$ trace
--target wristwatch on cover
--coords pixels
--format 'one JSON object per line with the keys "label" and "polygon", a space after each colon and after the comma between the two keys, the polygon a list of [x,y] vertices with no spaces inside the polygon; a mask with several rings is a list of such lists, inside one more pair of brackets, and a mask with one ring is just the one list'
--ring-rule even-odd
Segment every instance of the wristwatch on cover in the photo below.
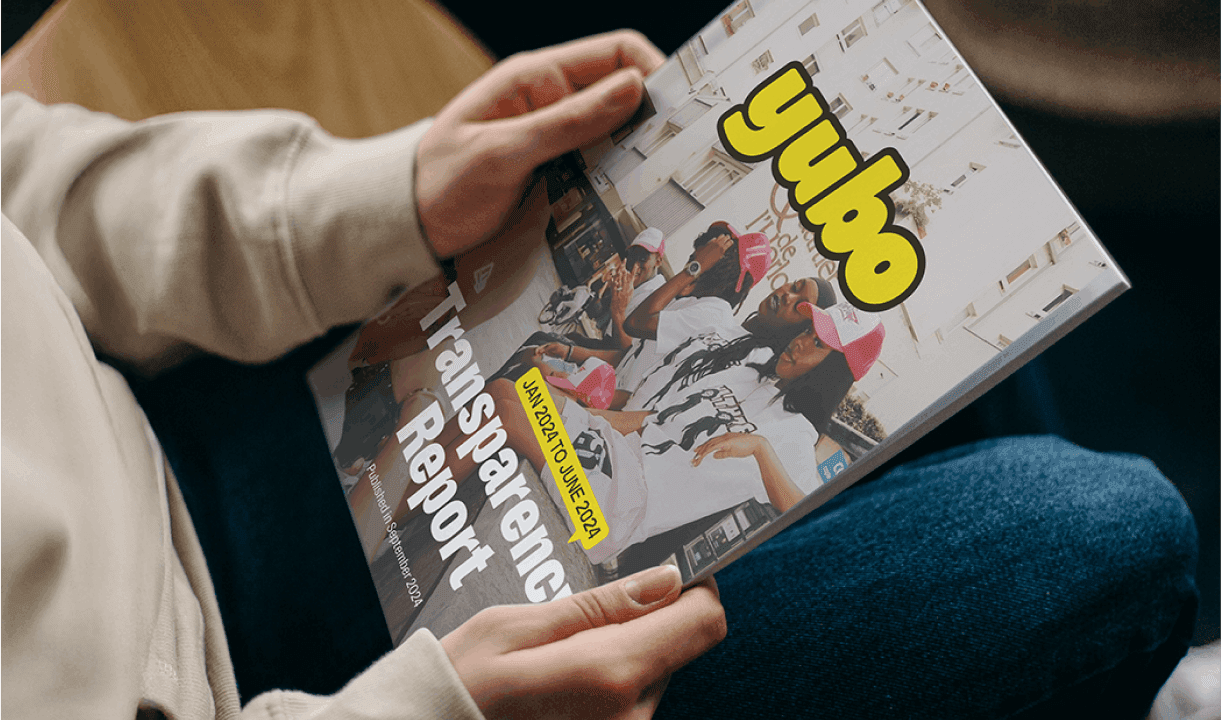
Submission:
{"label": "wristwatch on cover", "polygon": [[700,263],[695,260],[691,260],[684,270],[693,278],[698,278],[702,270]]}

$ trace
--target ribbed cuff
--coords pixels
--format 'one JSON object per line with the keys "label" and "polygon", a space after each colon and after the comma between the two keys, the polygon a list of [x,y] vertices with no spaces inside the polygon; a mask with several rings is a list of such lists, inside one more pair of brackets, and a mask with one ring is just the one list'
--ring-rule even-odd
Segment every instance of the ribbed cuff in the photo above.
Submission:
{"label": "ribbed cuff", "polygon": [[462,683],[438,640],[428,630],[419,630],[396,649],[386,655],[332,696],[317,696],[291,691],[275,691],[258,696],[243,709],[243,717],[277,720],[401,720],[405,718],[448,720],[486,720]]}
{"label": "ribbed cuff", "polygon": [[398,290],[413,287],[442,272],[421,230],[416,210],[414,183],[414,168],[417,144],[432,122],[427,120],[381,136],[360,140],[337,139],[317,131],[305,138],[288,180],[288,211],[291,252],[322,328],[365,319],[379,310]]}

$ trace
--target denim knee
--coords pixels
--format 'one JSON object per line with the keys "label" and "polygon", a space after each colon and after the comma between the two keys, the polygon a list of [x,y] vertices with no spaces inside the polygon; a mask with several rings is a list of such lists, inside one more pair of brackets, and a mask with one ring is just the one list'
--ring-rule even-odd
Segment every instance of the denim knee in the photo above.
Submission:
{"label": "denim knee", "polygon": [[[1147,459],[1090,452],[1056,438],[1008,438],[962,447],[897,469],[873,482],[850,489],[718,575],[731,631],[724,645],[674,679],[675,698],[695,703],[677,715],[745,701],[770,714],[801,716],[803,711],[885,717],[1005,716],[1054,699],[1091,678],[1112,673],[1129,658],[1182,638],[1183,618],[1194,612],[1195,528],[1183,500]],[[758,688],[778,685],[786,691],[759,696]],[[1161,682],[1145,672],[1147,686]]]}

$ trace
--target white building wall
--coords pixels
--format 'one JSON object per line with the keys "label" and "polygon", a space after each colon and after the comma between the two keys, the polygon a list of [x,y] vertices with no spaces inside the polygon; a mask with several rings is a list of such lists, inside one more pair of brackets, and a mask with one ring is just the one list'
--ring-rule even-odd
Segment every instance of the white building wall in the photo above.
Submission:
{"label": "white building wall", "polygon": [[730,103],[720,100],[707,112],[645,159],[641,165],[614,186],[625,205],[636,205],[644,200],[661,185],[667,182],[693,158],[706,154],[711,144],[710,139],[717,138],[717,123],[720,115],[728,109]]}
{"label": "white building wall", "polygon": [[1043,309],[1066,289],[1080,291],[1104,271],[1087,232],[1080,230],[1073,235],[1074,242],[1055,259],[1036,270],[1018,286],[1011,288],[999,302],[987,312],[952,329],[942,342],[913,343],[892,341],[908,334],[897,309],[881,314],[887,329],[887,339],[881,356],[870,377],[858,382],[856,388],[867,395],[865,406],[890,431],[895,430],[955,386],[963,378],[991,359],[1002,348],[1001,335],[1012,341],[1051,315]]}
{"label": "white building wall", "polygon": [[1028,154],[1018,151],[986,154],[991,164],[952,196],[945,199],[943,207],[934,213],[923,243],[927,258],[926,273],[921,286],[905,303],[910,319],[919,339],[923,340],[954,316],[988,284],[1006,275],[1024,259],[1074,221],[1071,211]]}
{"label": "white building wall", "polygon": [[864,408],[875,415],[888,432],[893,432],[997,354],[997,349],[966,331],[956,332],[943,344],[936,346],[935,353],[919,353],[907,334],[898,309],[882,313],[882,320],[886,328],[886,341],[879,361],[871,371],[871,376],[855,384],[859,391],[869,396]]}
{"label": "white building wall", "polygon": [[668,62],[651,74],[650,81],[650,97],[658,114],[650,122],[655,122],[683,103],[691,93],[690,89],[678,64],[674,62]]}

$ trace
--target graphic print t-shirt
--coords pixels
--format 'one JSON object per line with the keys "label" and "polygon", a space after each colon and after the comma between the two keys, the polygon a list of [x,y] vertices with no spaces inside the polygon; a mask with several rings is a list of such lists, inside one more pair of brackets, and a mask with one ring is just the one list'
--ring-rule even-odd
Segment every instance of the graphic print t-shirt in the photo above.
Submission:
{"label": "graphic print t-shirt", "polygon": [[[674,299],[658,316],[656,340],[636,340],[617,369],[617,388],[633,394],[624,410],[644,409],[647,398],[655,393],[655,388],[645,396],[643,384],[653,376],[664,375],[652,382],[663,384],[672,370],[686,355],[705,344],[723,344],[746,333],[735,320],[732,306],[722,299],[714,297]],[[690,342],[694,338],[701,338],[695,343]]]}
{"label": "graphic print t-shirt", "polygon": [[708,454],[697,468],[691,465],[695,449],[713,437],[732,432],[747,432],[762,436],[770,443],[791,481],[807,494],[822,484],[814,454],[818,433],[804,416],[786,411],[773,383],[760,380],[755,369],[740,365],[709,376],[667,396],[641,430],[640,447],[648,499],[643,516],[633,535],[636,542],[733,506],[752,497],[762,503],[770,503],[757,460],[752,457],[717,459]]}

